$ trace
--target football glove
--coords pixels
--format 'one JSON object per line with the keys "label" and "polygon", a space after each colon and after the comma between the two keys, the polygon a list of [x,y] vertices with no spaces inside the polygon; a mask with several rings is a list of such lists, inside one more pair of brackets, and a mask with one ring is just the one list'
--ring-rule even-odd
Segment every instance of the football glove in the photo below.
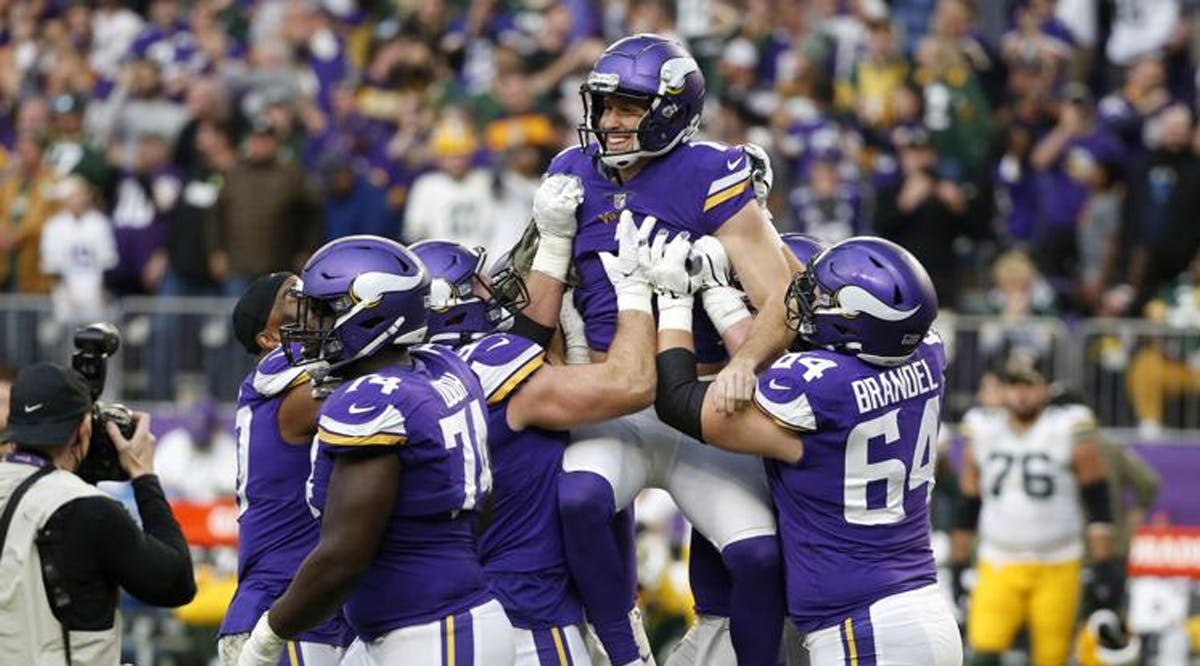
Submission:
{"label": "football glove", "polygon": [[615,255],[609,252],[600,252],[599,257],[609,280],[612,284],[617,297],[618,310],[636,310],[651,313],[651,286],[643,268],[648,250],[646,240],[657,221],[653,216],[647,216],[639,226],[635,224],[632,214],[627,209],[621,212],[615,235],[618,242],[618,251]]}
{"label": "football glove", "polygon": [[256,624],[243,647],[237,663],[240,666],[275,666],[278,662],[285,646],[285,640],[276,634],[267,621],[269,613],[264,612]]}

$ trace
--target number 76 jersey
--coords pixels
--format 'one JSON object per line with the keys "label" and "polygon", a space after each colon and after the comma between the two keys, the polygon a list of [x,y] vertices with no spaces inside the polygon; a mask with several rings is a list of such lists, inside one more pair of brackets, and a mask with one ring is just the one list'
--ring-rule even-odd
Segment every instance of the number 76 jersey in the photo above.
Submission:
{"label": "number 76 jersey", "polygon": [[1007,411],[1000,409],[973,408],[964,415],[963,431],[971,445],[971,453],[980,471],[980,495],[982,502],[979,527],[979,556],[993,563],[1021,561],[1051,563],[1077,559],[1083,556],[1083,520],[1077,483],[1072,466],[1072,449],[1079,438],[1095,433],[1095,421],[1091,410],[1081,405],[1048,406],[1029,427],[1022,431],[1013,430]]}
{"label": "number 76 jersey", "polygon": [[940,408],[944,390],[945,353],[938,335],[931,333],[907,361],[892,368],[870,365],[852,356],[820,349],[784,355],[759,377],[754,403],[780,426],[797,432],[804,443],[804,455],[797,464],[768,461],[768,477],[777,511],[784,560],[789,615],[802,633],[832,626],[882,598],[936,583],[936,571],[930,543],[928,505],[933,487]]}

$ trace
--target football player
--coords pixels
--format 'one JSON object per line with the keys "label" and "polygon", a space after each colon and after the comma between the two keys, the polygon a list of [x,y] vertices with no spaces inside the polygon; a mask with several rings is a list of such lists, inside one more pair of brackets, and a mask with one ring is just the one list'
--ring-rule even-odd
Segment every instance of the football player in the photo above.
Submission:
{"label": "football player", "polygon": [[1038,666],[1067,663],[1079,606],[1081,559],[1086,545],[1092,564],[1092,607],[1117,609],[1124,581],[1113,551],[1112,509],[1095,421],[1090,409],[1080,404],[1051,405],[1046,378],[1029,363],[1013,363],[1005,368],[1002,391],[1003,408],[974,408],[964,415],[962,429],[967,441],[960,483],[963,501],[952,538],[953,582],[960,591],[962,574],[970,560],[970,548],[977,528],[979,536],[976,583],[970,597],[966,636],[974,651],[973,664],[999,664],[1002,653],[1011,648],[1018,631],[1028,623],[1033,665]]}
{"label": "football player", "polygon": [[450,241],[425,241],[410,247],[427,265],[433,280],[429,329],[432,340],[454,345],[479,377],[488,403],[488,442],[491,453],[494,492],[481,535],[480,554],[490,584],[516,629],[516,665],[521,666],[555,666],[566,662],[584,666],[591,663],[580,629],[583,619],[582,607],[568,577],[557,509],[557,482],[570,428],[642,410],[653,402],[655,375],[651,290],[639,267],[637,231],[627,213],[616,228],[622,239],[618,255],[604,255],[609,277],[622,295],[612,353],[604,363],[567,366],[546,364],[545,347],[524,337],[503,332],[519,306],[495,295],[520,290],[498,285],[494,290],[484,272],[485,253]]}
{"label": "football player", "polygon": [[[235,421],[238,458],[237,481],[238,524],[238,586],[219,631],[218,651],[223,666],[236,665],[243,645],[260,616],[284,592],[303,560],[316,544],[320,527],[305,503],[306,482],[310,473],[310,444],[314,435],[320,402],[315,398],[310,378],[303,368],[290,366],[281,345],[281,327],[294,321],[297,306],[291,292],[298,279],[293,273],[277,272],[255,279],[235,305],[232,318],[235,336],[248,352],[258,357],[256,367],[245,379],[239,391]],[[340,613],[286,643],[287,658],[316,666],[336,666],[351,636]]]}
{"label": "football player", "polygon": [[[737,663],[729,633],[729,592],[731,586],[728,573],[715,546],[701,534],[692,529],[688,566],[688,577],[695,604],[696,621],[668,657],[665,666],[722,665],[733,665]],[[801,265],[807,266],[824,247],[821,243],[804,234],[792,232],[780,235],[784,245]],[[723,308],[726,300],[744,310],[743,295],[733,287],[714,286],[707,289],[701,295],[707,312],[713,312],[715,298],[722,302],[714,307]],[[738,333],[723,334],[728,349],[736,351],[737,343],[731,341]],[[739,319],[734,318],[735,327],[745,327],[741,322],[749,322],[750,313],[746,310]],[[720,293],[723,289],[737,292],[730,296]],[[716,258],[716,265],[724,265],[723,260]],[[786,633],[783,651],[787,652]]]}
{"label": "football player", "polygon": [[825,249],[792,282],[787,295],[789,320],[810,350],[784,354],[759,377],[754,410],[721,413],[708,382],[697,381],[688,281],[678,239],[653,256],[649,275],[659,290],[658,412],[665,421],[693,437],[725,449],[765,456],[779,522],[787,585],[787,613],[804,636],[813,665],[884,663],[917,666],[961,665],[961,639],[948,605],[938,593],[930,537],[928,505],[936,459],[935,445],[944,386],[945,357],[941,341],[930,328],[938,307],[935,292],[923,267],[901,247],[879,238],[854,238]]}
{"label": "football player", "polygon": [[322,369],[344,381],[321,405],[313,467],[310,505],[322,516],[320,539],[285,592],[255,626],[241,656],[241,666],[274,664],[285,641],[326,619],[343,606],[347,621],[360,639],[367,657],[373,663],[439,666],[443,664],[512,665],[514,633],[506,615],[489,590],[478,556],[474,530],[478,511],[491,488],[487,447],[486,398],[476,376],[454,352],[437,345],[420,345],[427,333],[430,278],[420,259],[396,242],[378,237],[351,236],[327,243],[310,258],[300,276],[298,323],[283,328],[284,352],[299,348],[300,357],[289,360],[324,364]]}
{"label": "football player", "polygon": [[[792,337],[784,323],[783,301],[789,270],[778,236],[755,200],[752,161],[743,148],[692,141],[703,108],[704,80],[697,63],[678,42],[645,33],[617,41],[598,59],[582,89],[586,116],[580,128],[581,146],[564,150],[549,165],[547,184],[566,178],[578,182],[583,199],[569,216],[579,229],[568,255],[581,280],[572,298],[582,317],[593,361],[601,361],[612,343],[618,299],[599,254],[617,250],[611,227],[621,213],[629,210],[639,222],[655,217],[657,228],[672,234],[712,235],[726,252],[757,312],[736,355],[727,362],[716,331],[725,325],[702,316],[701,372],[717,374],[715,393],[725,411],[735,411],[751,400],[756,367],[781,351]],[[760,460],[683,444],[684,440],[648,410],[607,423],[576,429],[564,459],[559,498],[568,562],[590,619],[614,664],[646,663],[652,658],[636,649],[628,619],[633,595],[612,581],[629,579],[612,521],[643,487],[654,486],[668,490],[687,518],[718,548],[731,576],[730,629],[740,665],[775,664],[782,629],[783,597],[776,527]],[[543,224],[535,199],[535,222]]]}

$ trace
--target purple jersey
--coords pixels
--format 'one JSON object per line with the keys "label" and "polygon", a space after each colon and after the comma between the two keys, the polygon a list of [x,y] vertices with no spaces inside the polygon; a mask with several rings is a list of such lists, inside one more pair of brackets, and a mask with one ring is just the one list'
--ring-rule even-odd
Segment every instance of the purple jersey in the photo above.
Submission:
{"label": "purple jersey", "polygon": [[[715,233],[723,223],[754,199],[749,162],[741,148],[706,142],[687,142],[680,145],[665,155],[652,159],[629,183],[619,184],[606,176],[606,170],[599,164],[595,143],[584,149],[572,147],[556,156],[547,170],[547,174],[568,173],[581,178],[585,194],[584,200],[577,211],[578,229],[574,246],[574,262],[584,285],[574,291],[575,306],[583,317],[588,344],[592,350],[607,351],[615,333],[617,317],[616,297],[598,256],[599,252],[616,252],[615,227],[621,210],[629,209],[639,223],[647,215],[658,219],[655,229],[668,229],[672,235],[686,230],[694,238]],[[695,317],[697,358],[702,362],[718,362],[726,358],[723,346],[698,300]]]}
{"label": "purple jersey", "polygon": [[311,505],[319,513],[324,507],[329,482],[337,456],[367,451],[392,453],[401,459],[400,482],[385,534],[369,570],[343,607],[356,634],[370,641],[394,629],[421,624],[466,611],[491,598],[478,557],[474,531],[476,512],[492,488],[487,446],[486,400],[477,377],[451,350],[429,345],[411,349],[412,365],[393,365],[346,383],[324,401],[318,423],[318,447],[313,464]]}
{"label": "purple jersey", "polygon": [[[237,489],[239,533],[238,546],[238,587],[220,629],[222,635],[249,632],[262,614],[286,589],[303,560],[319,540],[319,525],[305,503],[305,490],[310,471],[310,447],[287,443],[279,432],[278,413],[284,397],[290,389],[309,382],[304,370],[289,366],[281,347],[265,355],[244,381],[239,392],[235,422],[238,454]],[[347,627],[340,615],[299,636],[298,640],[344,646],[350,641]]]}
{"label": "purple jersey", "polygon": [[488,402],[488,445],[491,451],[494,489],[488,520],[480,539],[480,555],[491,586],[515,627],[533,630],[576,625],[582,623],[582,608],[568,574],[559,524],[557,482],[569,434],[532,427],[513,432],[507,421],[508,398],[544,364],[545,352],[538,344],[517,336],[497,332],[458,350],[479,378]]}
{"label": "purple jersey", "polygon": [[936,332],[930,334],[906,363],[889,368],[870,365],[852,356],[821,350],[785,354],[760,376],[754,402],[778,424],[802,434],[805,456],[795,465],[770,460],[767,471],[777,512],[785,566],[789,615],[802,632],[835,625],[879,599],[936,583],[936,571],[930,544],[930,524],[927,506],[933,488],[940,406],[944,391],[945,352]]}

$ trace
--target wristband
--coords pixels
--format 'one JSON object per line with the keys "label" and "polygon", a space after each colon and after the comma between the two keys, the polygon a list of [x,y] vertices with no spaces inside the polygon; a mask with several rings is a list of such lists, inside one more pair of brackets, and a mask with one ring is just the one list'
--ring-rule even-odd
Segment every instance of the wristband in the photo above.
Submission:
{"label": "wristband", "polygon": [[571,262],[574,238],[570,237],[545,234],[540,236],[537,248],[530,269],[544,274],[559,282],[566,283],[566,276]]}
{"label": "wristband", "polygon": [[691,332],[693,327],[693,307],[694,301],[691,296],[680,296],[661,292],[657,295],[658,313],[657,327],[659,331],[670,330],[677,330]]}
{"label": "wristband", "polygon": [[720,335],[724,335],[729,329],[751,316],[750,312],[744,302],[742,292],[733,287],[725,286],[715,286],[707,289],[701,293],[702,304],[707,315]]}

